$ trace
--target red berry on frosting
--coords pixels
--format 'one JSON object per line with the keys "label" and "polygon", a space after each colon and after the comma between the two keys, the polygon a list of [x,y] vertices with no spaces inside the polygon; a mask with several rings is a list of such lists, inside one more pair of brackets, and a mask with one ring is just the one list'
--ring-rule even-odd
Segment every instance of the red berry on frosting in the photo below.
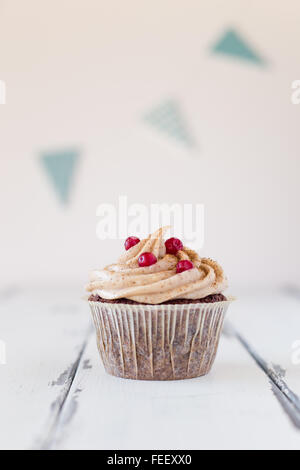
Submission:
{"label": "red berry on frosting", "polygon": [[193,263],[191,261],[187,260],[182,260],[178,262],[176,266],[176,271],[177,273],[181,273],[187,270],[193,269],[194,267]]}
{"label": "red berry on frosting", "polygon": [[183,245],[180,239],[172,237],[165,241],[166,252],[169,254],[176,254],[178,251],[183,249]]}
{"label": "red berry on frosting", "polygon": [[126,250],[127,250],[134,246],[140,242],[140,239],[134,236],[131,236],[127,238],[124,244]]}
{"label": "red berry on frosting", "polygon": [[156,257],[153,253],[149,252],[145,252],[141,254],[138,259],[138,263],[140,267],[144,267],[152,265],[156,263],[157,262],[157,258]]}

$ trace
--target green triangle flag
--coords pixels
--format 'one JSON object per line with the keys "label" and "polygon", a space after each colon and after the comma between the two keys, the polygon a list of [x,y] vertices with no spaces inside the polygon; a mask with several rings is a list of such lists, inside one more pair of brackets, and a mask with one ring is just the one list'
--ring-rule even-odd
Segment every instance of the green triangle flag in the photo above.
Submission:
{"label": "green triangle flag", "polygon": [[215,53],[221,54],[252,62],[258,64],[263,64],[264,60],[248,45],[242,37],[233,30],[228,30],[216,43],[211,50]]}
{"label": "green triangle flag", "polygon": [[66,204],[68,201],[73,178],[74,170],[78,161],[79,153],[77,150],[63,150],[65,151],[49,152],[45,152],[41,154],[41,161],[44,168],[49,178],[53,185],[59,199],[62,203]]}
{"label": "green triangle flag", "polygon": [[189,147],[193,147],[195,144],[193,139],[188,130],[186,123],[179,105],[176,101],[172,100],[167,100],[162,103],[148,112],[144,116],[144,121],[149,124],[156,129],[172,138]]}

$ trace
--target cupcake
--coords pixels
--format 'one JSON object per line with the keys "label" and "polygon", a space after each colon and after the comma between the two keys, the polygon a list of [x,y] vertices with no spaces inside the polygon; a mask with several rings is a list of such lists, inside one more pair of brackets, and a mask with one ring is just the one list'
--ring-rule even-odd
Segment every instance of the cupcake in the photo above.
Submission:
{"label": "cupcake", "polygon": [[202,258],[194,251],[184,246],[178,238],[171,238],[164,242],[164,234],[170,227],[163,227],[142,241],[135,237],[129,237],[125,243],[125,251],[116,264],[112,264],[101,270],[96,270],[91,273],[90,281],[86,288],[89,293],[89,301],[97,336],[97,344],[106,372],[112,375],[125,378],[145,380],[173,380],[197,377],[207,374],[210,370],[214,361],[225,314],[230,302],[223,293],[227,286],[227,280],[220,265],[209,258]]}

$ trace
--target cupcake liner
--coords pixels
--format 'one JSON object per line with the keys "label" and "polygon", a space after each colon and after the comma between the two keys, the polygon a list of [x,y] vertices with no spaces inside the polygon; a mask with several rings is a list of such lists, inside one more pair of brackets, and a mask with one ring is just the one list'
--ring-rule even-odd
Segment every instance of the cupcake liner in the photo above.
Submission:
{"label": "cupcake liner", "polygon": [[150,305],[140,305],[108,303],[89,301],[96,330],[97,344],[106,372],[112,375],[125,378],[144,380],[173,380],[197,377],[207,374],[210,370],[215,358],[225,314],[231,300],[211,303]]}

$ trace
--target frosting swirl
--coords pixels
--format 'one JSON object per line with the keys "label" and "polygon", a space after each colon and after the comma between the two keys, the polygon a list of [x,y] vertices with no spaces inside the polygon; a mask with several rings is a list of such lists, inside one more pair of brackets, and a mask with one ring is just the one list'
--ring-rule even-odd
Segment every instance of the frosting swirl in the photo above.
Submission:
{"label": "frosting swirl", "polygon": [[[118,263],[109,265],[102,270],[96,270],[92,271],[86,290],[94,294],[98,294],[105,299],[113,299],[126,298],[140,303],[153,304],[159,304],[170,299],[200,299],[208,295],[221,293],[227,286],[227,280],[220,265],[216,262],[208,258],[200,258],[196,252],[185,247],[174,255],[166,254],[163,235],[170,228],[164,226],[128,250],[119,258]],[[143,252],[151,252],[157,257],[157,263],[146,267],[139,267],[138,258]],[[182,260],[190,260],[195,268],[176,274],[176,264]]]}

